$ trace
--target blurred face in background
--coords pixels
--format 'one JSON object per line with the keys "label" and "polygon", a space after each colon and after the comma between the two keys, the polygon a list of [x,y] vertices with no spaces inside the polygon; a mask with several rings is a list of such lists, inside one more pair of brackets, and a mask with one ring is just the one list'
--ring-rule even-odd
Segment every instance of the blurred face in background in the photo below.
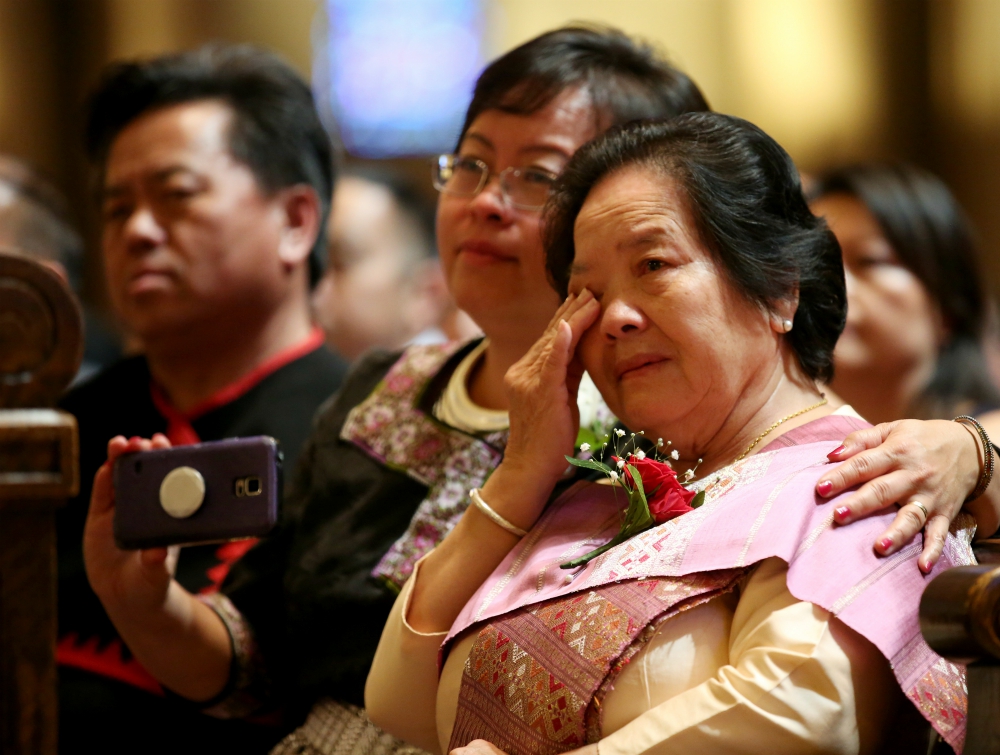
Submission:
{"label": "blurred face in background", "polygon": [[835,349],[835,376],[831,387],[870,420],[881,421],[877,406],[865,408],[866,397],[876,395],[872,388],[889,386],[897,392],[901,403],[907,403],[931,380],[940,348],[946,335],[940,311],[917,276],[904,266],[883,233],[876,219],[861,201],[846,193],[834,193],[814,201],[811,206],[815,214],[825,217],[842,248],[848,297],[847,325]]}
{"label": "blurred face in background", "polygon": [[[296,286],[305,294],[305,264],[293,276],[292,265],[303,260],[302,238],[291,256],[284,254],[296,238],[289,236],[284,191],[271,196],[262,191],[251,169],[230,154],[228,135],[232,112],[226,104],[209,100],[160,108],[139,116],[117,135],[108,154],[102,190],[102,244],[105,270],[112,304],[127,329],[144,341],[218,331],[236,337],[238,331],[265,321]],[[313,242],[306,239],[305,255]]]}
{"label": "blurred face in background", "polygon": [[327,334],[328,345],[349,359],[354,359],[372,347],[399,349],[420,332],[437,325],[450,302],[437,258],[428,257],[427,243],[417,221],[402,210],[391,191],[380,183],[349,175],[337,182],[328,233],[330,249],[328,267],[313,296],[316,318]]}
{"label": "blurred face in background", "polygon": [[532,341],[542,332],[561,300],[547,282],[539,211],[515,208],[502,196],[497,175],[508,168],[541,170],[556,177],[576,150],[597,134],[591,98],[584,90],[568,88],[544,108],[528,116],[488,109],[473,121],[459,146],[458,155],[484,162],[489,168],[489,181],[480,193],[473,197],[440,194],[437,217],[438,248],[449,288],[459,308],[467,312],[488,335],[506,331],[514,338],[519,332]]}

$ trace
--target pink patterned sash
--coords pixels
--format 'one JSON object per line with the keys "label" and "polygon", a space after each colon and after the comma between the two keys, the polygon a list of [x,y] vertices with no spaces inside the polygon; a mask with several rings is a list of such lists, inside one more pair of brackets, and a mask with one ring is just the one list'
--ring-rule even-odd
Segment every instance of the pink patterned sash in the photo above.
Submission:
{"label": "pink patterned sash", "polygon": [[[974,530],[968,518],[957,519],[941,559],[930,576],[923,576],[916,564],[921,538],[889,558],[876,557],[870,544],[894,518],[891,510],[846,527],[834,527],[832,513],[839,499],[818,501],[813,491],[817,480],[826,470],[826,454],[844,439],[842,418],[831,417],[804,426],[813,437],[827,428],[835,440],[811,442],[758,454],[709,476],[700,485],[706,492],[706,505],[646,532],[601,555],[568,578],[558,565],[586,552],[615,534],[622,502],[608,486],[580,482],[551,504],[542,518],[466,605],[442,648],[442,658],[454,637],[475,625],[482,627],[464,673],[452,747],[478,737],[507,743],[511,755],[561,752],[601,736],[594,725],[603,687],[657,625],[692,600],[708,599],[731,586],[750,566],[777,556],[789,564],[788,588],[796,598],[823,607],[875,645],[889,661],[903,692],[950,745],[960,752],[965,732],[965,670],[935,655],[921,638],[918,619],[919,598],[928,580],[947,567],[975,562],[969,544]],[[573,632],[556,632],[552,617],[562,613],[575,616],[583,605],[600,608]],[[641,602],[625,597],[627,589],[650,590]],[[603,650],[587,657],[584,650],[593,639]],[[677,591],[681,596],[677,604],[659,597]],[[691,587],[693,579],[706,579],[701,593]]]}
{"label": "pink patterned sash", "polygon": [[681,611],[707,601],[734,587],[746,570],[737,569],[687,576],[674,580],[634,580],[519,609],[487,625],[479,632],[463,676],[450,750],[477,738],[487,739],[509,755],[556,755],[600,738],[600,705],[616,675],[653,635],[658,625]]}

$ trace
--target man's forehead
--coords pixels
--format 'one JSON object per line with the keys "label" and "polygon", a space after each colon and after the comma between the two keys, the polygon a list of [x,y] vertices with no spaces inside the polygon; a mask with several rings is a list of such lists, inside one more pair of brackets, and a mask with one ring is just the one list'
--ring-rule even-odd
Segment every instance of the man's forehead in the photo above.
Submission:
{"label": "man's forehead", "polygon": [[127,124],[115,137],[109,150],[105,168],[105,184],[113,183],[115,179],[139,171],[145,174],[157,173],[222,157],[232,159],[229,143],[229,129],[232,118],[232,109],[218,100],[201,100],[162,107],[142,114]]}

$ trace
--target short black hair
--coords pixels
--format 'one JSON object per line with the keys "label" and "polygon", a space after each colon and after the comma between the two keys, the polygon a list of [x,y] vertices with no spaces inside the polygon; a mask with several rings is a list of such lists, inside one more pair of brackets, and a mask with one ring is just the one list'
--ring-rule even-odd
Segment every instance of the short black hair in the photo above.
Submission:
{"label": "short black hair", "polygon": [[611,126],[639,119],[672,117],[686,112],[710,110],[705,97],[691,78],[671,65],[650,46],[610,27],[593,25],[566,27],[545,33],[504,54],[486,67],[478,79],[459,139],[459,143],[474,120],[485,111],[493,109],[520,115],[529,115],[542,109],[568,88],[580,86],[588,91],[594,106],[597,130],[602,132]]}
{"label": "short black hair", "polygon": [[212,44],[193,50],[147,60],[117,63],[108,67],[89,101],[84,140],[89,158],[103,171],[112,142],[129,123],[146,112],[172,105],[210,99],[220,99],[234,111],[228,142],[233,156],[249,166],[263,191],[272,192],[298,184],[310,185],[318,196],[322,210],[319,232],[309,259],[310,283],[315,284],[321,276],[326,256],[325,232],[334,181],[334,162],[330,138],[321,124],[309,86],[289,65],[272,53],[252,46]]}
{"label": "short black hair", "polygon": [[833,169],[819,176],[810,191],[810,199],[836,194],[844,194],[858,199],[874,217],[886,239],[903,265],[917,277],[940,310],[949,335],[938,356],[935,373],[911,411],[926,417],[951,417],[960,402],[971,402],[964,409],[1000,406],[1000,395],[991,378],[981,346],[989,302],[975,234],[969,220],[945,183],[930,172],[906,163],[864,163]]}
{"label": "short black hair", "polygon": [[560,178],[545,210],[547,267],[554,286],[565,296],[574,254],[574,223],[592,187],[603,178],[628,166],[648,167],[677,181],[687,199],[701,239],[732,284],[745,298],[767,310],[798,294],[798,306],[788,338],[805,373],[813,379],[827,381],[833,376],[833,349],[844,327],[847,308],[845,280],[839,243],[824,221],[812,215],[802,192],[799,175],[789,155],[770,137],[755,125],[736,117],[713,113],[690,113],[671,120],[637,122],[612,129],[577,151]]}

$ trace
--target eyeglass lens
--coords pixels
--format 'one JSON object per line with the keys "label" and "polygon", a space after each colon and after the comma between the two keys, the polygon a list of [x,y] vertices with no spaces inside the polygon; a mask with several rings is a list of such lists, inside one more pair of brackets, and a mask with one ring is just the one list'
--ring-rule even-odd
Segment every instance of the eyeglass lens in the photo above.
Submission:
{"label": "eyeglass lens", "polygon": [[[489,168],[479,161],[444,154],[436,161],[434,186],[441,191],[450,194],[470,197],[476,195],[484,188],[488,178]],[[544,205],[552,185],[552,177],[542,171],[526,169],[516,169],[511,167],[506,169],[499,174],[502,193],[513,205],[524,208],[537,209]]]}

